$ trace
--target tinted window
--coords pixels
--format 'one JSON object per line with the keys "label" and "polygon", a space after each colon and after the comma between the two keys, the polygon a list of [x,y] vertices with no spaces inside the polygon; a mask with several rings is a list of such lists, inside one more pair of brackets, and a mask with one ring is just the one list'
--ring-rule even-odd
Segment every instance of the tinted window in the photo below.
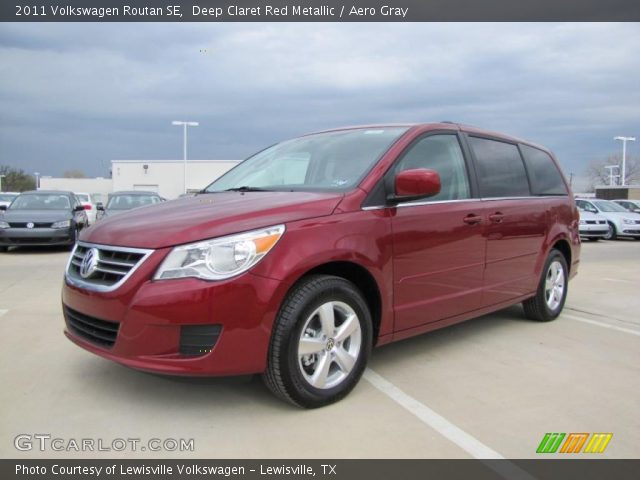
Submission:
{"label": "tinted window", "polygon": [[456,135],[434,135],[423,138],[413,145],[400,161],[396,169],[396,173],[402,171],[412,169],[431,169],[439,173],[442,186],[439,194],[431,197],[427,200],[448,200],[469,198],[470,194],[467,173],[463,155]]}
{"label": "tinted window", "polygon": [[530,147],[525,145],[521,145],[521,149],[527,168],[531,182],[532,191],[536,195],[567,195],[567,190],[560,172],[550,156],[546,153],[536,148]]}
{"label": "tinted window", "polygon": [[469,141],[475,155],[481,195],[488,198],[495,197],[506,197],[529,196],[530,192],[525,169],[517,146],[508,143],[469,136]]}

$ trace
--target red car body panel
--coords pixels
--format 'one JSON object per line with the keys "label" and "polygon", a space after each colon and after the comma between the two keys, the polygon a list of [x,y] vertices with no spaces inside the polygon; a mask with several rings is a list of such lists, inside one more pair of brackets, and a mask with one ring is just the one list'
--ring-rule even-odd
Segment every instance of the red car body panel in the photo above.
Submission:
{"label": "red car body panel", "polygon": [[[179,375],[218,375],[259,373],[265,370],[272,329],[280,307],[292,286],[309,272],[332,266],[351,265],[374,283],[379,295],[377,346],[472,318],[524,300],[535,293],[547,254],[559,241],[570,254],[570,275],[575,276],[579,260],[578,213],[571,195],[517,199],[473,199],[412,205],[408,208],[381,205],[368,208],[363,204],[394,162],[418,136],[433,131],[484,133],[476,129],[445,123],[412,126],[388,150],[355,189],[346,193],[264,192],[230,192],[196,196],[140,209],[101,222],[81,233],[80,241],[94,244],[154,249],[152,253],[119,288],[109,292],[88,291],[65,281],[61,297],[65,307],[97,319],[120,323],[115,345],[107,349],[83,339],[67,328],[64,333],[76,344],[96,354],[137,369]],[[173,246],[279,224],[286,225],[286,232],[268,254],[248,272],[223,281],[208,281],[192,278],[153,281],[153,275]],[[181,356],[178,347],[181,326],[221,324],[222,330],[212,351],[199,356]]]}

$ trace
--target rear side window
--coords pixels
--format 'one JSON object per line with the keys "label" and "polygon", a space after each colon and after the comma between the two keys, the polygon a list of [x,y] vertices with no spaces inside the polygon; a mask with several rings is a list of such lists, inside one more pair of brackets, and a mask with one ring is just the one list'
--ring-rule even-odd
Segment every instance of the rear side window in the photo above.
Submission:
{"label": "rear side window", "polygon": [[531,185],[534,195],[567,195],[567,190],[561,174],[551,157],[543,151],[526,145],[521,145],[521,149],[531,181]]}
{"label": "rear side window", "polygon": [[499,197],[509,197],[530,196],[530,191],[526,171],[518,149],[516,145],[498,141],[475,137],[469,137],[469,142],[475,156],[481,196],[486,198]]}

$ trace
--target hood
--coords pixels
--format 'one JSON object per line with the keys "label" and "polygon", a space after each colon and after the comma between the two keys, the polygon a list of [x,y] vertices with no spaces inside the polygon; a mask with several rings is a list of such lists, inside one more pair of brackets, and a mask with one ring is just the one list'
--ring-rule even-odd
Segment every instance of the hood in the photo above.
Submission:
{"label": "hood", "polygon": [[610,219],[615,219],[620,220],[624,218],[635,220],[640,220],[640,214],[632,212],[626,211],[624,212],[600,212],[599,215],[603,216]]}
{"label": "hood", "polygon": [[222,192],[183,198],[150,206],[133,209],[102,220],[82,232],[80,240],[92,243],[153,249],[178,245],[283,223],[331,214],[342,198],[342,193],[280,192]]}
{"label": "hood", "polygon": [[70,219],[73,217],[69,210],[64,209],[62,210],[7,210],[0,218],[7,222],[43,222],[41,223],[49,222],[53,223],[53,222]]}
{"label": "hood", "polygon": [[594,213],[588,211],[581,210],[579,211],[580,219],[582,220],[596,221],[594,220],[602,221],[606,221],[606,219],[603,215]]}

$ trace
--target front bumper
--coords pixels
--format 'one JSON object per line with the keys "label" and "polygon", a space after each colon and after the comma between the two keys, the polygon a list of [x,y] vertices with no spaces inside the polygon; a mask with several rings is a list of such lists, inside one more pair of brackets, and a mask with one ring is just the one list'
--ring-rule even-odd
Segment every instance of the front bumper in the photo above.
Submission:
{"label": "front bumper", "polygon": [[607,224],[581,224],[579,227],[579,233],[581,237],[594,238],[598,238],[606,236],[608,232],[609,228]]}
{"label": "front bumper", "polygon": [[[164,374],[200,376],[230,375],[259,373],[265,371],[272,324],[287,288],[282,282],[247,273],[226,281],[210,282],[191,278],[159,281],[151,281],[152,273],[167,252],[155,251],[125,283],[113,292],[92,292],[64,283],[62,294],[63,307],[92,318],[117,324],[117,335],[112,346],[100,345],[81,334],[70,325],[67,316],[65,335],[76,344],[93,353],[133,368]],[[181,333],[182,326],[220,326],[220,332],[212,349],[200,355],[185,355],[180,353]]]}
{"label": "front bumper", "polygon": [[57,229],[49,228],[8,228],[4,229],[0,229],[0,246],[34,246],[57,245],[67,245],[71,244],[75,241],[72,229],[68,228]]}

